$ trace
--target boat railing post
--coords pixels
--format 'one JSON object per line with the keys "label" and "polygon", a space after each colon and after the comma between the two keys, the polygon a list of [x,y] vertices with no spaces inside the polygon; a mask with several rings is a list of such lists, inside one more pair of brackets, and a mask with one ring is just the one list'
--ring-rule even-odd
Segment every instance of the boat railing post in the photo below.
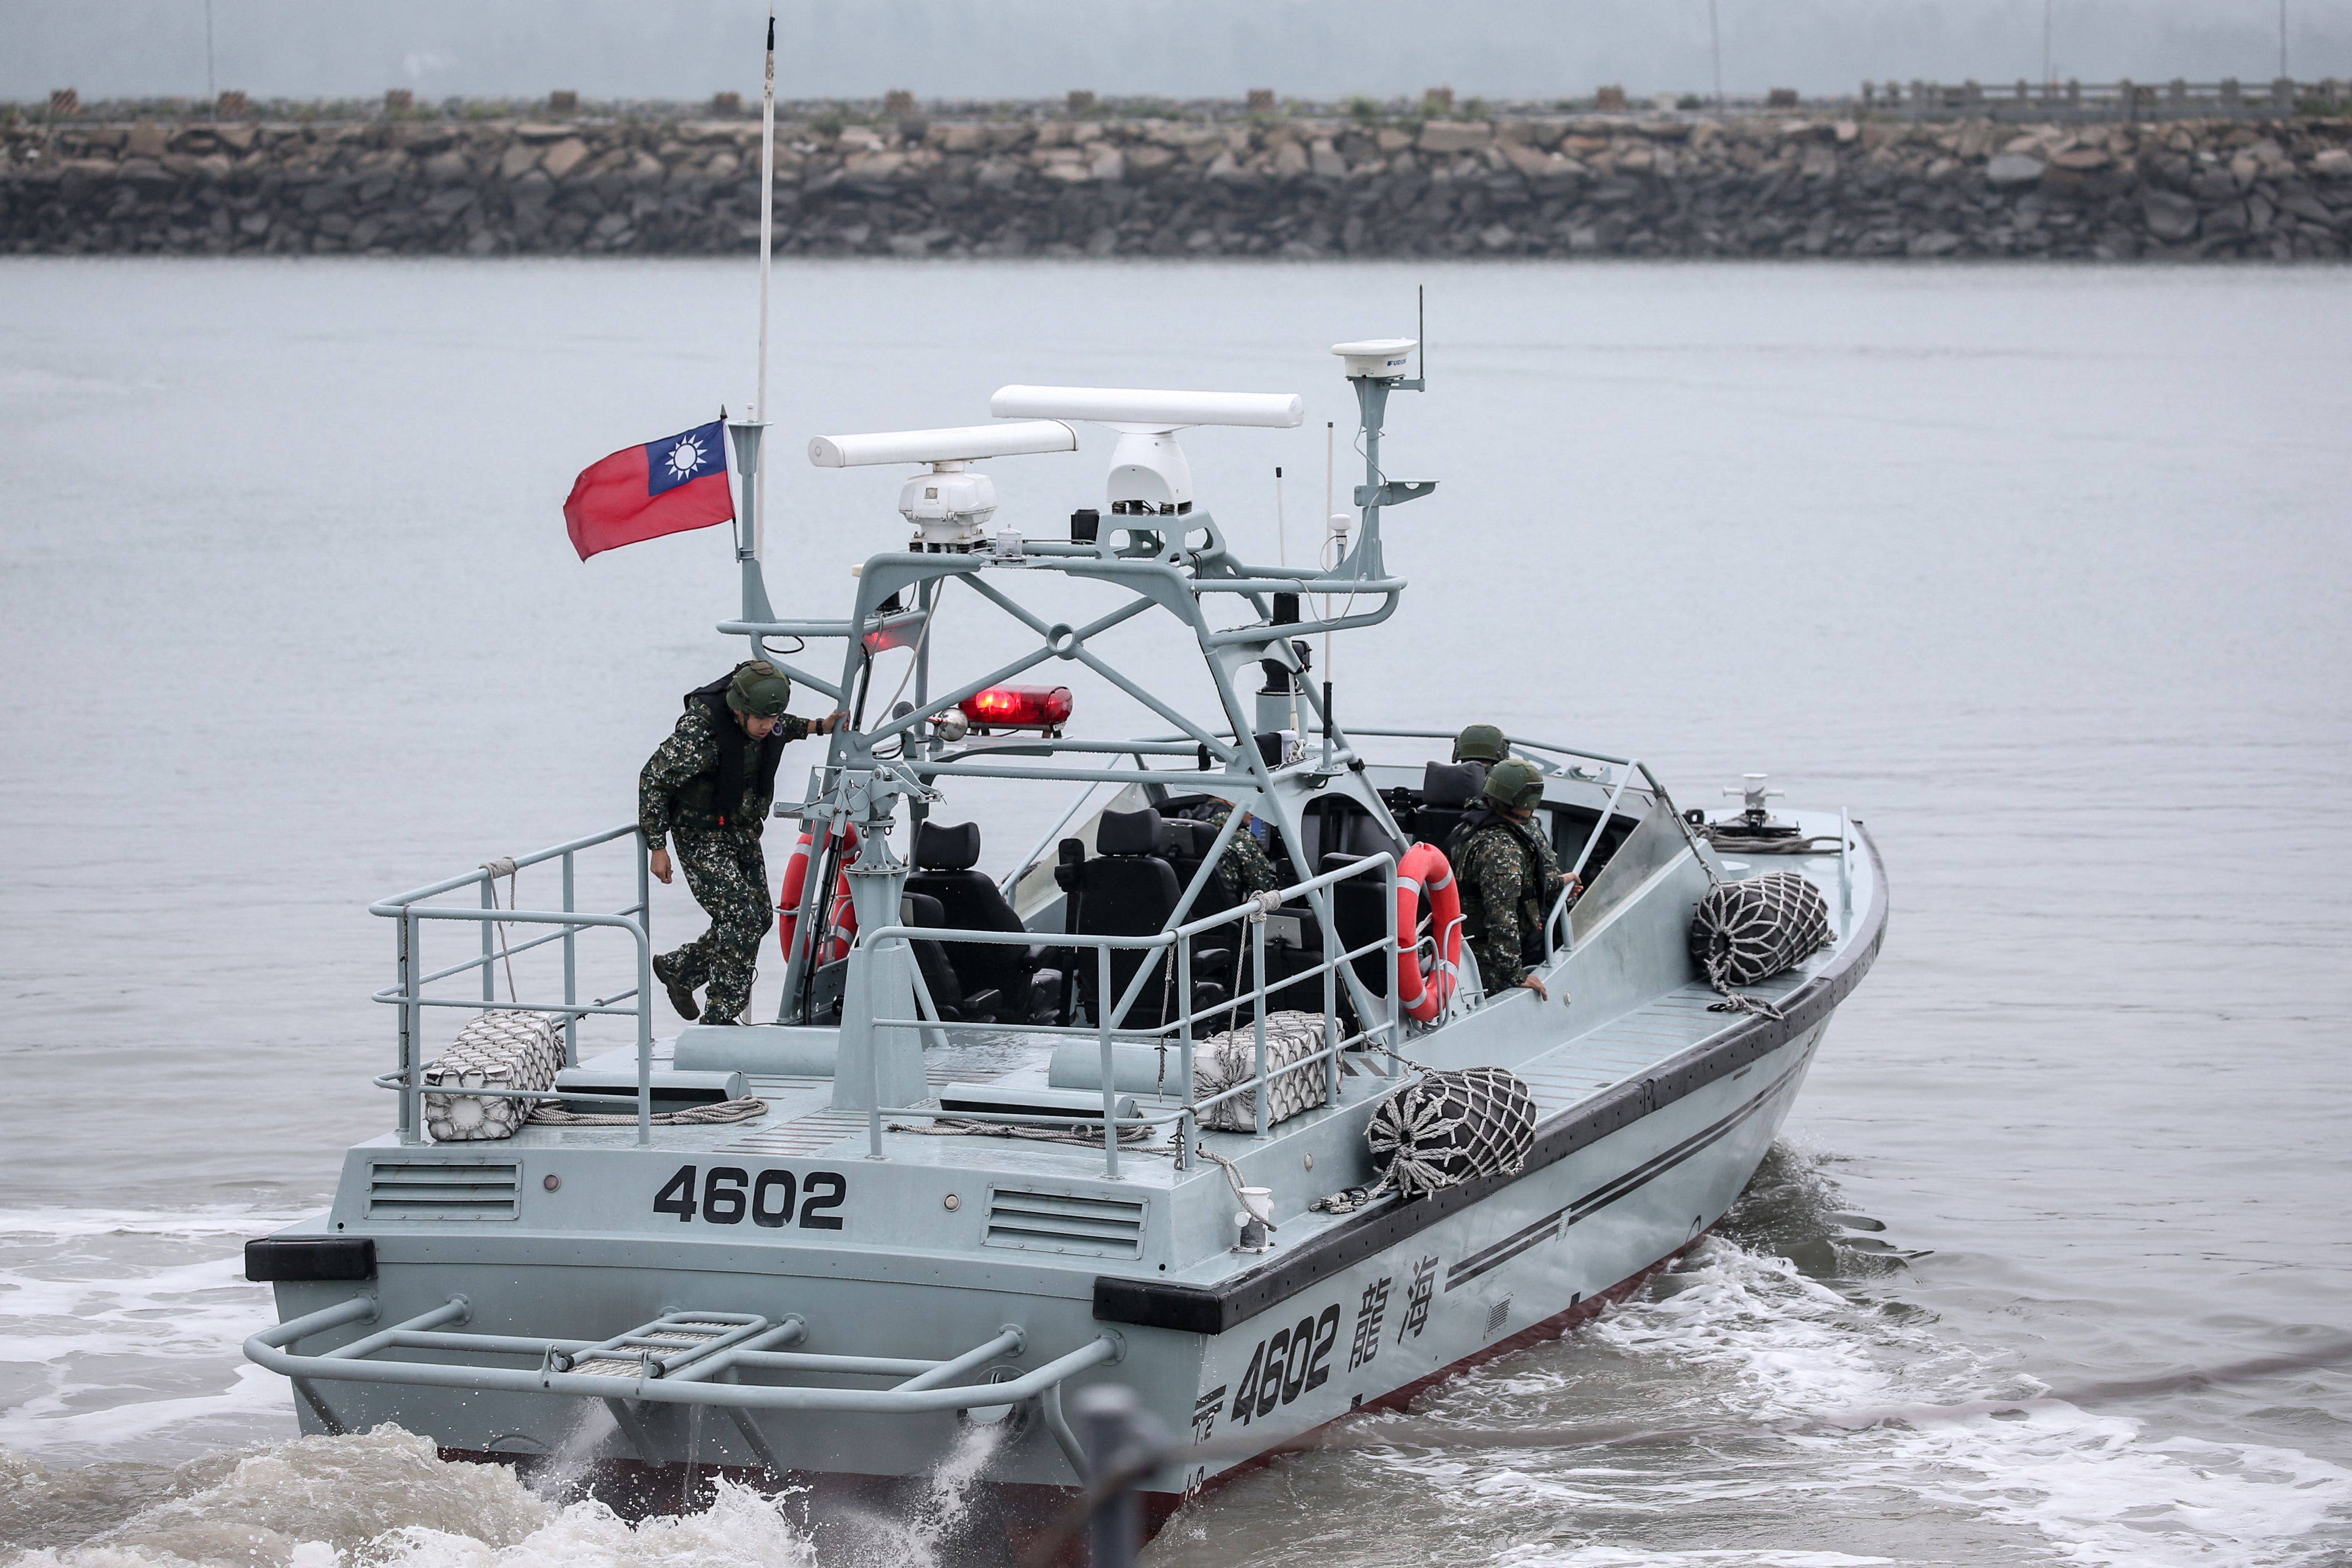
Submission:
{"label": "boat railing post", "polygon": [[398,920],[399,1037],[399,1063],[401,1078],[398,1136],[401,1144],[421,1143],[421,1101],[416,1092],[420,1071],[420,1031],[422,1009],[416,998],[415,977],[420,971],[416,951],[419,930],[414,911],[404,906]]}
{"label": "boat railing post", "polygon": [[1617,807],[1627,788],[1638,772],[1646,775],[1645,766],[1637,759],[1626,765],[1573,863],[1563,873],[1565,878],[1574,878],[1580,874],[1616,811]]}
{"label": "boat railing post", "polygon": [[1115,1047],[1112,1019],[1113,1009],[1110,952],[1108,946],[1097,946],[1097,1021],[1103,1103],[1103,1122],[1105,1139],[1105,1172],[1107,1179],[1119,1179],[1118,1142],[1115,1071]]}
{"label": "boat railing post", "polygon": [[[1338,966],[1335,918],[1322,921],[1323,957],[1323,1008],[1326,1028],[1324,1055],[1327,1104],[1337,1104],[1339,1097],[1339,1051],[1342,1034],[1337,1011]],[[1338,903],[1336,896],[1328,902],[1335,915]]]}
{"label": "boat railing post", "polygon": [[1193,1018],[1191,942],[1180,938],[1177,954],[1178,989],[1180,1012],[1179,1064],[1182,1085],[1182,1105],[1180,1115],[1176,1169],[1190,1169],[1189,1153],[1198,1135],[1194,1082],[1194,1021]]}
{"label": "boat railing post", "polygon": [[[577,925],[566,923],[562,936],[564,999],[567,1009],[577,1006]],[[576,914],[575,852],[567,848],[562,857],[562,909],[567,915]],[[564,1023],[565,1063],[568,1068],[578,1066],[578,1013],[567,1010]]]}
{"label": "boat railing post", "polygon": [[[866,1093],[869,1146],[867,1159],[879,1161],[885,1158],[882,1140],[881,1097],[879,1090],[879,1062],[882,1052],[877,1040],[866,1052]],[[865,965],[851,964],[851,970],[859,976],[858,999],[871,1030],[874,1012],[874,972],[883,951],[877,944],[874,944]],[[848,1016],[845,1004],[844,1018]]]}
{"label": "boat railing post", "polygon": [[630,927],[636,945],[637,970],[635,1006],[637,1028],[637,1142],[639,1146],[651,1146],[652,996],[651,940],[644,925],[634,921]]}
{"label": "boat railing post", "polygon": [[1253,947],[1253,964],[1256,992],[1255,1012],[1255,1136],[1263,1139],[1268,1134],[1268,1046],[1266,1031],[1266,1010],[1269,998],[1265,964],[1265,912],[1262,906],[1250,915]]}
{"label": "boat railing post", "polygon": [[[1388,1023],[1390,1050],[1401,1051],[1404,1043],[1402,1030],[1403,1011],[1399,989],[1400,986],[1399,868],[1392,859],[1383,875],[1388,895],[1384,898],[1385,962],[1390,1018]],[[1374,1070],[1382,1077],[1391,1076],[1387,1060],[1374,1063]],[[1441,958],[1446,944],[1441,939],[1438,949]]]}
{"label": "boat railing post", "polygon": [[[504,937],[499,923],[487,920],[481,923],[481,949],[482,998],[486,1007],[495,1003],[495,956],[497,946]],[[486,870],[480,875],[480,905],[485,911],[497,908],[494,877]]]}
{"label": "boat railing post", "polygon": [[650,848],[641,830],[633,836],[636,851],[637,874],[637,908],[635,914],[647,939],[651,940]]}
{"label": "boat railing post", "polygon": [[1852,826],[1850,808],[1842,807],[1839,842],[1839,870],[1841,902],[1842,931],[1850,930],[1852,922],[1852,881],[1850,851]]}

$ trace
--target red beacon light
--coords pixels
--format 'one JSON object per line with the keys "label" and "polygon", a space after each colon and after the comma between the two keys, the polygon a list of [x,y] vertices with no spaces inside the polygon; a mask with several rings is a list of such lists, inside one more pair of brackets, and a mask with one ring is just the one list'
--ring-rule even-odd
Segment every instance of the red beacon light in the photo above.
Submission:
{"label": "red beacon light", "polygon": [[1048,737],[1057,737],[1073,712],[1072,694],[1066,686],[1037,686],[1006,685],[987,688],[962,700],[959,706],[974,733],[986,734],[995,730],[1037,730]]}

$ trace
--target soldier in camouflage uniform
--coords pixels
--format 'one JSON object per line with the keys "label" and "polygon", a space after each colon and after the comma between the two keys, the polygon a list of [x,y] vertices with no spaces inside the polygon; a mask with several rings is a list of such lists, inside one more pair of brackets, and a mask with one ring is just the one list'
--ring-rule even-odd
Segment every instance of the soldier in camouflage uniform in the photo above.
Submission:
{"label": "soldier in camouflage uniform", "polygon": [[[1246,812],[1218,862],[1218,876],[1236,904],[1262,893],[1273,893],[1286,885],[1259,837],[1252,831],[1257,821]],[[1220,832],[1236,808],[1229,804],[1219,807],[1201,820]]]}
{"label": "soldier in camouflage uniform", "polygon": [[1508,757],[1507,740],[1499,727],[1485,724],[1474,724],[1462,730],[1454,744],[1452,760],[1454,764],[1474,763],[1478,765],[1482,776]]}
{"label": "soldier in camouflage uniform", "polygon": [[[736,1023],[750,1000],[759,942],[773,922],[760,836],[772,801],[777,766],[785,743],[840,728],[845,714],[811,721],[785,713],[792,683],[770,663],[754,660],[685,696],[682,717],[640,773],[640,822],[653,875],[667,884],[674,875],[667,840],[674,836],[689,890],[711,921],[702,937],[652,960],[653,972],[683,1018],[715,1023]],[[698,1005],[693,992],[707,985],[706,999]]]}
{"label": "soldier in camouflage uniform", "polygon": [[1459,882],[1465,944],[1475,956],[1488,996],[1498,996],[1508,988],[1524,987],[1549,999],[1546,983],[1529,967],[1543,956],[1543,921],[1564,886],[1580,891],[1580,884],[1563,877],[1553,847],[1533,823],[1542,791],[1541,776],[1532,764],[1513,757],[1492,767],[1483,791],[1484,808],[1472,813],[1452,835],[1445,850]]}

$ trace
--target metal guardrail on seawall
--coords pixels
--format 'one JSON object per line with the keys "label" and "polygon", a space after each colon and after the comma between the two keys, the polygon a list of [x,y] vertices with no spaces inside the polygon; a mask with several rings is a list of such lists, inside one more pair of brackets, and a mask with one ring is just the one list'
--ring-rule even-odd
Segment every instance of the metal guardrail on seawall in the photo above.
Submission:
{"label": "metal guardrail on seawall", "polygon": [[2333,106],[2336,113],[2352,110],[2352,84],[2328,79],[2307,83],[2283,77],[2266,83],[2244,83],[2235,78],[2199,83],[2178,78],[2164,83],[2064,81],[1987,84],[1971,80],[1955,84],[1919,80],[1864,84],[1858,107],[1864,112],[1886,112],[1915,120],[1985,120],[2020,121],[2267,118],[2294,115],[2310,105]]}

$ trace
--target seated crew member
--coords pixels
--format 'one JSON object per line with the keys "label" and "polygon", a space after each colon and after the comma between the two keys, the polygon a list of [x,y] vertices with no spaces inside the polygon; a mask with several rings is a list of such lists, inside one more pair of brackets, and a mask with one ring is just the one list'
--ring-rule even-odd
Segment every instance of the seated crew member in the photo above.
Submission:
{"label": "seated crew member", "polygon": [[1495,764],[1483,789],[1483,808],[1471,813],[1450,838],[1445,852],[1457,875],[1465,944],[1475,956],[1488,996],[1495,997],[1512,987],[1525,987],[1549,1000],[1547,985],[1530,967],[1544,958],[1543,921],[1564,886],[1580,893],[1580,882],[1563,878],[1553,848],[1535,824],[1535,808],[1542,800],[1542,777],[1532,764],[1515,757]]}
{"label": "seated crew member", "polygon": [[1468,762],[1478,764],[1483,773],[1508,757],[1507,739],[1499,727],[1485,724],[1474,724],[1463,729],[1454,743],[1452,761],[1457,764]]}
{"label": "seated crew member", "polygon": [[[665,884],[673,880],[672,859],[665,840],[674,836],[690,892],[711,921],[704,936],[652,961],[652,969],[682,1018],[717,1024],[735,1024],[750,999],[759,942],[773,922],[761,837],[772,800],[777,767],[785,743],[841,728],[845,713],[810,721],[786,713],[792,682],[769,662],[741,663],[728,675],[687,694],[677,726],[645,765],[640,778],[640,828],[649,848],[649,870]],[[698,1005],[694,990],[707,985],[706,999]]]}
{"label": "seated crew member", "polygon": [[[1261,894],[1277,892],[1285,883],[1260,838],[1265,827],[1254,815],[1245,813],[1218,861],[1217,874],[1234,904]],[[1220,832],[1235,809],[1232,804],[1221,804],[1201,820]]]}

